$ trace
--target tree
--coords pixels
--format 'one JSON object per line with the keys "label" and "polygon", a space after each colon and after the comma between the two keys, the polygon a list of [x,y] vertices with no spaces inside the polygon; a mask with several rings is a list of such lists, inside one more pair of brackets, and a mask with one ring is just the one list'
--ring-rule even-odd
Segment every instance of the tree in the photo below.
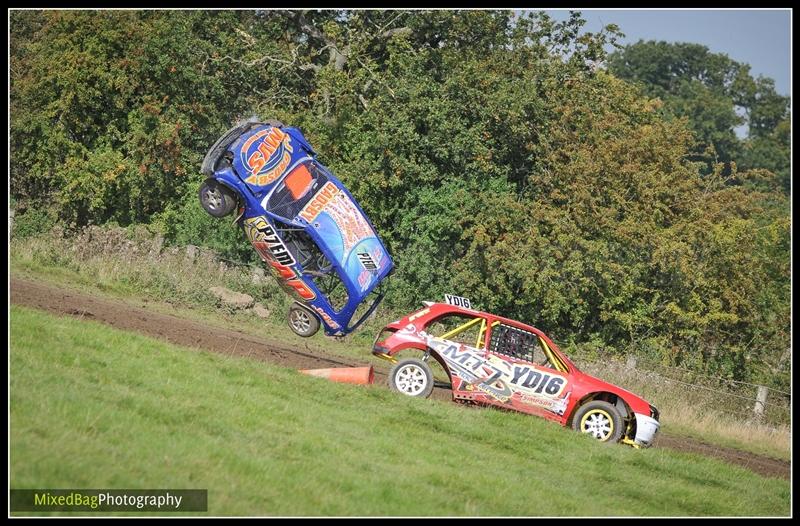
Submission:
{"label": "tree", "polygon": [[[789,98],[778,94],[771,79],[751,77],[749,65],[736,62],[723,53],[711,53],[707,47],[698,44],[639,41],[611,55],[608,62],[609,71],[621,78],[639,83],[646,95],[664,100],[665,115],[686,118],[698,141],[693,151],[697,159],[706,162],[707,173],[715,162],[727,163],[736,162],[740,169],[766,168],[778,175],[776,180],[788,195],[789,165],[788,117]],[[747,126],[747,136],[743,141],[738,138],[735,130],[741,126]]]}
{"label": "tree", "polygon": [[[510,11],[357,11],[69,12],[29,11],[11,14],[11,196],[24,206],[49,207],[64,221],[79,226],[92,222],[154,222],[175,242],[203,242],[239,260],[254,253],[233,229],[205,217],[196,202],[200,160],[219,134],[242,116],[274,117],[301,128],[329,167],[345,182],[372,220],[398,264],[385,304],[402,311],[448,292],[470,296],[480,308],[536,324],[571,346],[601,343],[610,353],[646,352],[663,361],[736,377],[787,382],[784,354],[788,346],[790,291],[788,200],[776,189],[776,176],[764,168],[785,169],[789,132],[785,103],[767,80],[750,78],[747,68],[695,45],[644,44],[628,48],[603,68],[606,47],[620,35],[615,25],[588,34],[578,13],[559,23],[541,12],[519,16]],[[744,117],[750,124],[750,138],[740,142],[732,131]],[[638,88],[623,78],[644,82]]]}

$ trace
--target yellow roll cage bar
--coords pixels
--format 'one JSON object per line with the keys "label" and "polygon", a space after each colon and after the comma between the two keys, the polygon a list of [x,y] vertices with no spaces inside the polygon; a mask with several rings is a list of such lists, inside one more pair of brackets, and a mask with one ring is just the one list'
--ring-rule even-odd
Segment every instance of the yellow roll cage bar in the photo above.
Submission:
{"label": "yellow roll cage bar", "polygon": [[[482,317],[477,317],[441,335],[439,338],[448,339],[453,337],[473,326],[480,323],[480,329],[476,340],[475,347],[480,349],[486,330],[486,319]],[[537,335],[537,337],[548,360],[559,372],[568,373],[569,369],[560,357],[550,349],[545,340]],[[492,322],[492,327],[499,325],[499,321]]]}

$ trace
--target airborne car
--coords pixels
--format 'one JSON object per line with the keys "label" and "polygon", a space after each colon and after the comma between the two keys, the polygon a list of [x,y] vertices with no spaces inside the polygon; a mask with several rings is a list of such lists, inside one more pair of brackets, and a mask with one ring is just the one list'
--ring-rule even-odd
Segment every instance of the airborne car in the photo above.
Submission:
{"label": "airborne car", "polygon": [[[322,324],[327,335],[340,336],[352,332],[371,314],[384,296],[378,287],[394,268],[392,259],[364,212],[341,182],[317,160],[315,152],[299,130],[276,121],[249,120],[230,129],[211,148],[204,158],[201,171],[207,178],[199,190],[200,203],[206,212],[219,219],[238,210],[236,221],[283,288],[294,298],[288,317],[290,328],[301,337],[313,336]],[[366,311],[357,321],[351,322],[357,310],[367,300]]]}
{"label": "airborne car", "polygon": [[[542,331],[520,322],[471,309],[467,299],[455,297],[461,305],[425,302],[424,308],[386,326],[378,335],[373,345],[373,354],[395,363],[389,375],[389,384],[392,389],[409,396],[428,397],[434,388],[433,372],[428,362],[432,356],[449,376],[454,400],[471,403],[496,406],[542,417],[590,435],[603,442],[621,442],[637,447],[650,447],[660,427],[658,410],[635,394],[580,371]],[[398,360],[397,355],[408,349],[422,354],[421,358],[406,358]]]}

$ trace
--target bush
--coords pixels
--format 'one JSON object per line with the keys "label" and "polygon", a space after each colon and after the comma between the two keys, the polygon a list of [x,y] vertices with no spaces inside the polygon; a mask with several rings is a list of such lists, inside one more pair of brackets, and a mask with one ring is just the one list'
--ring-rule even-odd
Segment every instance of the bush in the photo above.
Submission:
{"label": "bush", "polygon": [[202,208],[198,200],[197,189],[200,185],[199,181],[193,192],[187,192],[176,206],[157,215],[152,222],[153,228],[164,234],[167,243],[179,246],[192,245],[207,247],[215,252],[222,258],[244,264],[260,264],[261,262],[244,233],[233,221],[235,214],[219,219],[211,217]]}
{"label": "bush", "polygon": [[13,223],[13,228],[11,234],[12,238],[23,239],[50,231],[57,222],[56,214],[52,207],[41,207],[26,208],[22,213],[15,213]]}

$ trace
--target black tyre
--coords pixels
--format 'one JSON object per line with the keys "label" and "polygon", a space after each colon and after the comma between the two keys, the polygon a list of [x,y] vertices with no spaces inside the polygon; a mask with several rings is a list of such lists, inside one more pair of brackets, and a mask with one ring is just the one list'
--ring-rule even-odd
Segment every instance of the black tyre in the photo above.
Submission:
{"label": "black tyre", "polygon": [[212,179],[208,179],[199,187],[199,198],[201,205],[206,212],[213,217],[220,218],[228,215],[235,210],[237,203],[237,199],[235,193],[225,186]]}
{"label": "black tyre", "polygon": [[408,396],[426,398],[430,396],[434,387],[434,377],[431,368],[423,361],[419,359],[404,359],[394,365],[389,374],[388,382],[391,390],[399,392]]}
{"label": "black tyre", "polygon": [[618,409],[613,405],[607,402],[596,400],[585,403],[580,407],[574,416],[572,426],[574,430],[584,433],[586,433],[603,442],[615,443],[619,441],[623,434],[623,418]]}
{"label": "black tyre", "polygon": [[288,316],[288,323],[293,332],[302,337],[311,337],[319,330],[320,326],[319,318],[308,309],[294,303],[289,309]]}

